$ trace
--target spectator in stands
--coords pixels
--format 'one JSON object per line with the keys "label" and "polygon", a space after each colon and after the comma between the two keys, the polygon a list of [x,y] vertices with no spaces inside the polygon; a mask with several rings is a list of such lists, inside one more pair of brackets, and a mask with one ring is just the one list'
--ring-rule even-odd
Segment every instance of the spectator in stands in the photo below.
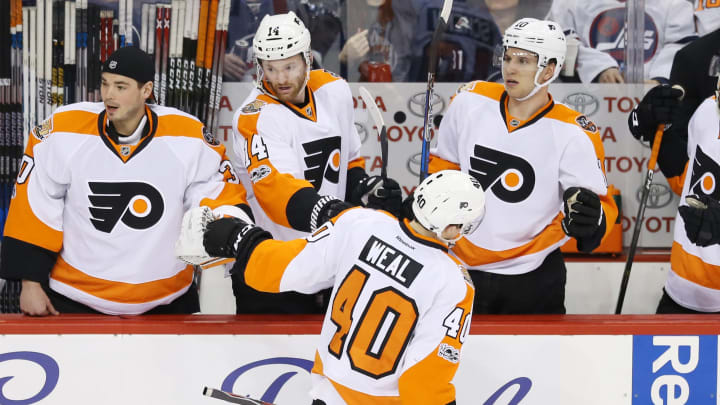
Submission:
{"label": "spectator in stands", "polygon": [[273,0],[233,0],[231,4],[228,32],[227,50],[225,55],[223,76],[225,81],[253,81],[254,71],[252,48],[252,41],[256,30],[265,15],[274,13]]}
{"label": "spectator in stands", "polygon": [[[501,43],[502,36],[484,0],[454,1],[447,28],[438,46],[438,62],[436,80],[450,82],[465,82],[473,80],[494,80],[500,77],[499,70],[492,64],[495,47]],[[430,45],[439,14],[444,0],[416,0],[417,20],[412,43],[412,60],[409,81],[426,81]]]}
{"label": "spectator in stands", "polygon": [[[411,1],[387,0],[368,0],[359,7],[357,2],[349,13],[349,29],[356,29],[356,33],[349,38],[339,55],[340,62],[347,71],[346,77],[353,81],[406,81],[410,68],[410,42],[412,37],[416,19],[415,9]],[[358,22],[364,18],[354,14],[366,14],[366,21]]]}
{"label": "spectator in stands", "polygon": [[697,34],[701,36],[705,35],[718,29],[720,29],[720,1],[714,0],[694,0],[695,8],[694,15]]}
{"label": "spectator in stands", "polygon": [[[547,18],[558,22],[568,36],[573,35],[581,42],[578,52],[576,70],[580,80],[584,83],[596,82],[605,83],[624,83],[623,72],[625,68],[624,54],[625,22],[625,1],[617,0],[555,0]],[[674,55],[683,45],[695,38],[691,4],[685,0],[656,0],[646,2],[645,21],[645,44],[644,75],[646,82],[667,83]]]}
{"label": "spectator in stands", "polygon": [[522,17],[541,18],[547,15],[552,0],[485,0],[485,3],[500,31],[503,32],[515,21]]}

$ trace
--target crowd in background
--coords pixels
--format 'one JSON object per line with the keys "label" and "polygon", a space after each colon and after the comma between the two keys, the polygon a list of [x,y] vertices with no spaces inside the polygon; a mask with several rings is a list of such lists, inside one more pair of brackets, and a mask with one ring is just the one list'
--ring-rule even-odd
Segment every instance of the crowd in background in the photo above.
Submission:
{"label": "crowd in background", "polygon": [[[425,82],[429,46],[443,0],[235,0],[232,5],[225,68],[225,81],[251,81],[255,75],[252,54],[252,37],[263,16],[293,10],[311,31],[315,65],[340,74],[350,82]],[[568,59],[560,79],[565,82],[580,82],[621,83],[625,81],[624,44],[625,2],[616,0],[593,1],[589,0],[455,0],[450,20],[439,47],[439,60],[436,80],[442,82],[465,82],[473,80],[501,81],[499,70],[493,62],[493,55],[507,26],[521,17],[545,18],[558,22],[569,36]],[[720,3],[713,0],[647,0],[645,4],[645,81],[652,83],[668,80],[674,53],[698,37],[720,29]]]}

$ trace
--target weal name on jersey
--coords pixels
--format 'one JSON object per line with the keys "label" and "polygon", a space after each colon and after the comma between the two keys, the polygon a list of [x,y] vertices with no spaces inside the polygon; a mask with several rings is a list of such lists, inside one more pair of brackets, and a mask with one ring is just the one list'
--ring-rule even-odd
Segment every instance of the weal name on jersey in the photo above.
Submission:
{"label": "weal name on jersey", "polygon": [[372,235],[365,245],[360,255],[360,260],[406,287],[411,285],[419,273],[423,266],[418,262],[407,256],[398,249]]}

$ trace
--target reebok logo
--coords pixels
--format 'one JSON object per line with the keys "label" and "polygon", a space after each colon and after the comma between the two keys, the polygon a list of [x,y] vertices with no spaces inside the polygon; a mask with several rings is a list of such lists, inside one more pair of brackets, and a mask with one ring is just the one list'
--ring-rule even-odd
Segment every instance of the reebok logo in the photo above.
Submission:
{"label": "reebok logo", "polygon": [[470,166],[469,173],[479,181],[485,191],[491,190],[500,200],[510,203],[517,203],[526,199],[534,189],[535,175],[533,168],[527,161],[517,156],[509,154],[475,144],[474,155],[470,157]]}
{"label": "reebok logo", "polygon": [[320,190],[324,179],[336,184],[339,182],[340,166],[340,158],[341,136],[335,136],[333,137],[325,138],[310,142],[304,143],[302,146],[306,154],[304,160],[307,168],[304,172],[304,177],[313,185],[316,190]]}
{"label": "reebok logo", "polygon": [[718,187],[717,182],[720,177],[720,166],[711,157],[704,153],[699,144],[696,149],[695,156],[692,166],[691,182],[689,188],[694,194],[701,195],[706,195],[716,200],[720,199],[720,190]]}
{"label": "reebok logo", "polygon": [[91,216],[90,220],[96,229],[102,232],[110,233],[119,221],[131,228],[138,230],[150,228],[158,222],[164,213],[164,204],[162,196],[158,190],[150,184],[142,182],[88,182],[91,193],[88,197],[91,205],[89,209]]}

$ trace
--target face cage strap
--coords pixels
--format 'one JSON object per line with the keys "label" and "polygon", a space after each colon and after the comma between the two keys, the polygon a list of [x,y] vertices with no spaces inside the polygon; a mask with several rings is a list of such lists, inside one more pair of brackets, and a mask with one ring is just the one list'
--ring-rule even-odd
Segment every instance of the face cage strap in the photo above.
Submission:
{"label": "face cage strap", "polygon": [[[280,100],[276,96],[265,90],[263,84],[264,72],[261,65],[261,60],[256,56],[254,56],[255,65],[256,69],[256,78],[254,83],[255,87],[259,90],[264,94],[276,100]],[[311,51],[307,50],[308,51],[303,51],[303,55],[306,65],[306,70],[305,79],[302,88],[305,88],[309,80],[310,73],[311,69],[311,63],[310,59]],[[289,57],[295,56],[294,54]]]}

